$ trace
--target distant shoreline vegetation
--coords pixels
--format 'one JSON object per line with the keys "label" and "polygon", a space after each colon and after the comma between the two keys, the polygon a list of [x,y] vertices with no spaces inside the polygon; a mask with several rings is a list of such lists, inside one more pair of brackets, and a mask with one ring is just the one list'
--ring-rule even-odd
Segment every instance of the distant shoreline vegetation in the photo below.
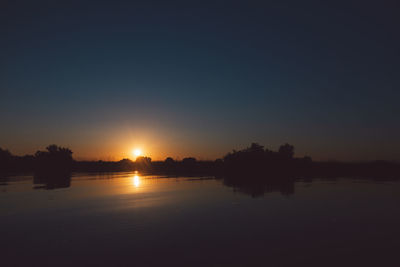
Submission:
{"label": "distant shoreline vegetation", "polygon": [[310,157],[294,158],[294,146],[287,144],[281,145],[278,151],[269,150],[256,143],[252,143],[249,147],[238,151],[233,150],[222,158],[214,161],[199,161],[190,156],[179,161],[169,157],[162,161],[153,161],[148,157],[138,157],[135,162],[127,158],[119,161],[75,161],[72,156],[73,152],[68,148],[52,145],[48,146],[45,151],[38,151],[33,155],[17,156],[13,155],[7,150],[0,148],[0,173],[34,172],[35,174],[46,175],[76,172],[76,171],[91,172],[137,171],[150,174],[204,176],[229,177],[230,181],[243,180],[267,180],[321,177],[342,177],[346,176],[359,177],[400,178],[400,164],[392,162],[379,161],[360,163],[326,162],[313,162]]}

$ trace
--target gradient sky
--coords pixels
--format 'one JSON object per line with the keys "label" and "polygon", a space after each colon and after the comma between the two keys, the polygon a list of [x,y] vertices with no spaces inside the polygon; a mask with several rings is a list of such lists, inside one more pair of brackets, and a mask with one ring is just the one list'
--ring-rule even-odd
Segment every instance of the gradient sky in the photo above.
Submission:
{"label": "gradient sky", "polygon": [[0,146],[18,155],[31,154],[51,143],[71,147],[76,159],[95,159],[116,160],[131,156],[131,150],[137,146],[154,159],[163,159],[167,156],[177,157],[194,156],[200,159],[215,159],[234,149],[240,149],[256,141],[274,150],[285,141],[294,145],[298,156],[309,155],[315,159],[360,160],[388,159],[400,161],[400,49],[398,7],[395,1],[320,3],[326,1],[158,1],[93,1],[2,1],[0,5]]}

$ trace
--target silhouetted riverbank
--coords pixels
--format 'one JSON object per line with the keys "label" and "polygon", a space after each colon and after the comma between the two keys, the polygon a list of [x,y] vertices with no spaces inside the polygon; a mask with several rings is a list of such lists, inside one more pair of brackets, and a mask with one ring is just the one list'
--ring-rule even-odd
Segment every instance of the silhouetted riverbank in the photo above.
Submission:
{"label": "silhouetted riverbank", "polygon": [[116,161],[73,161],[71,150],[53,145],[47,147],[46,151],[37,151],[35,155],[17,156],[12,155],[9,151],[0,149],[0,173],[34,173],[39,177],[50,177],[61,176],[73,172],[104,172],[137,171],[149,174],[180,176],[214,176],[218,178],[224,178],[230,181],[243,181],[252,183],[262,181],[285,181],[301,178],[308,179],[317,178],[352,177],[382,179],[400,179],[400,164],[392,162],[380,161],[357,163],[331,162],[313,162],[310,157],[294,158],[294,147],[288,144],[282,145],[277,152],[266,149],[260,145],[253,143],[250,147],[229,153],[222,158],[214,161],[199,161],[192,157],[188,157],[178,161],[169,157],[163,161],[153,161],[148,157],[139,157],[134,161],[127,159]]}

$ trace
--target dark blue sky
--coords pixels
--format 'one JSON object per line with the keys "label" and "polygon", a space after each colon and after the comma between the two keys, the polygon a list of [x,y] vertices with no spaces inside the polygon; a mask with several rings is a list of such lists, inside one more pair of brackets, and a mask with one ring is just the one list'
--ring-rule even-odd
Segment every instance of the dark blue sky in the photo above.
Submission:
{"label": "dark blue sky", "polygon": [[119,1],[5,1],[0,4],[1,48],[0,69],[0,146],[19,154],[32,153],[50,143],[68,146],[75,152],[75,157],[89,159],[118,159],[129,154],[132,148],[139,146],[153,158],[194,156],[204,159],[213,159],[254,142],[259,142],[273,149],[285,142],[293,143],[299,156],[307,154],[317,159],[359,160],[386,159],[400,160],[400,106],[399,49],[400,45],[398,7],[395,1],[328,3],[295,1],[163,1],[157,2]]}

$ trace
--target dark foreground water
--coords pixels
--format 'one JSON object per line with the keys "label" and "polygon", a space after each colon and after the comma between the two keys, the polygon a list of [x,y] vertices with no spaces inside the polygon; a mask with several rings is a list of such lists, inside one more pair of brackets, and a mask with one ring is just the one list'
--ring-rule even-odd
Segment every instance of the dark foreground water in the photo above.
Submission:
{"label": "dark foreground water", "polygon": [[222,181],[213,179],[144,177],[134,173],[121,173],[104,175],[75,174],[71,180],[54,183],[43,182],[28,175],[0,180],[0,266],[400,266],[400,183],[364,181],[345,179],[330,181],[296,182],[289,191],[269,190],[255,197],[224,185]]}

